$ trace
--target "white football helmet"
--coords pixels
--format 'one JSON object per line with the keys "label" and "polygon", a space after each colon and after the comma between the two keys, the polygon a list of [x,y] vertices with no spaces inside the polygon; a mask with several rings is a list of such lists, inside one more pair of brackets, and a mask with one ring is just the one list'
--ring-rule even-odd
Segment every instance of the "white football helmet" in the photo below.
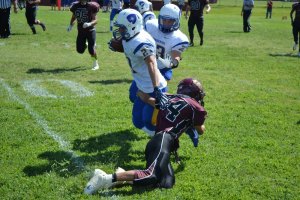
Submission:
{"label": "white football helmet", "polygon": [[[165,4],[160,10],[158,18],[159,30],[165,33],[168,33],[179,29],[180,25],[181,12],[178,6],[174,4]],[[171,24],[167,24],[163,22],[166,20],[170,20],[175,21]]]}
{"label": "white football helmet", "polygon": [[141,14],[136,10],[128,8],[121,11],[118,15],[117,19],[114,23],[114,26],[118,27],[117,29],[113,31],[113,35],[115,39],[117,39],[121,36],[122,38],[127,40],[131,38],[137,34],[142,30],[143,26],[143,20]]}
{"label": "white football helmet", "polygon": [[145,12],[150,10],[150,5],[151,3],[147,0],[137,0],[135,4],[135,9],[141,13],[142,14]]}

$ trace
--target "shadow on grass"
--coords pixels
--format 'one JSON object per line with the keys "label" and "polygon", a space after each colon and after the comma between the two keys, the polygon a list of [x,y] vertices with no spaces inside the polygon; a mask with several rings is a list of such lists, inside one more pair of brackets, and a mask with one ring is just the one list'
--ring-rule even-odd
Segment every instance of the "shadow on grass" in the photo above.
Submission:
{"label": "shadow on grass", "polygon": [[282,57],[280,56],[284,57],[282,56],[289,57],[295,57],[300,58],[297,54],[289,53],[271,53],[268,55],[275,57]]}
{"label": "shadow on grass", "polygon": [[86,140],[80,140],[78,139],[73,142],[73,149],[80,152],[84,154],[84,155],[76,158],[72,152],[65,151],[49,152],[48,151],[38,155],[38,158],[44,160],[48,160],[48,163],[35,166],[26,166],[22,171],[28,176],[34,176],[41,175],[47,173],[54,172],[63,177],[67,177],[74,176],[84,171],[84,166],[95,165],[99,164],[112,165],[116,168],[119,166],[130,169],[139,169],[145,167],[140,165],[133,166],[132,164],[128,165],[132,160],[145,160],[144,155],[144,149],[140,151],[131,151],[131,141],[140,140],[142,139],[129,130],[116,132],[103,134],[96,137],[92,137]]}
{"label": "shadow on grass", "polygon": [[139,168],[143,168],[145,166],[136,165],[138,166],[128,165],[132,160],[145,160],[144,155],[144,149],[139,151],[135,150],[135,151],[131,150],[131,146],[132,146],[131,142],[137,140],[142,140],[142,139],[129,130],[124,130],[124,131],[102,134],[96,137],[92,137],[86,140],[80,140],[78,139],[74,141],[73,145],[73,149],[81,152],[86,154],[80,157],[84,160],[85,164],[93,165],[97,165],[97,163],[114,165],[116,169],[118,166],[123,167],[127,169]]}
{"label": "shadow on grass", "polygon": [[93,81],[89,81],[89,83],[94,84],[101,84],[105,85],[112,84],[129,83],[133,82],[131,81],[133,80],[125,79],[120,79],[116,80],[109,80]]}
{"label": "shadow on grass", "polygon": [[81,67],[75,67],[73,68],[62,68],[48,69],[34,68],[29,69],[26,73],[31,74],[46,73],[50,73],[55,74],[69,72],[74,72],[87,70],[87,68]]}
{"label": "shadow on grass", "polygon": [[67,177],[72,176],[78,174],[82,170],[72,156],[72,153],[64,151],[50,152],[48,151],[43,153],[38,156],[39,159],[48,160],[48,163],[46,164],[35,166],[26,166],[23,170],[24,173],[28,176],[35,176],[40,175],[54,171],[59,175],[63,177]]}

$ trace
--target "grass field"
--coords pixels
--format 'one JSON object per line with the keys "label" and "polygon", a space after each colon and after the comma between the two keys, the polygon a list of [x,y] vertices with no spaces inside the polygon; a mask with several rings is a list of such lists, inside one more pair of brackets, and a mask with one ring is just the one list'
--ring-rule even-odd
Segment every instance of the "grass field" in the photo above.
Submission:
{"label": "grass field", "polygon": [[[128,186],[100,192],[90,197],[83,195],[83,189],[93,168],[100,168],[111,174],[119,165],[126,169],[143,168],[145,164],[143,154],[146,143],[149,139],[146,134],[134,127],[131,122],[131,104],[128,98],[128,89],[132,78],[123,54],[110,52],[106,43],[110,39],[108,14],[99,13],[97,29],[97,48],[100,64],[100,71],[91,71],[92,61],[87,52],[82,55],[77,54],[75,48],[76,30],[65,32],[72,13],[50,11],[50,7],[40,7],[36,17],[47,24],[47,31],[43,32],[40,27],[36,27],[38,34],[33,36],[26,22],[24,11],[11,16],[12,35],[10,39],[0,40],[0,132],[1,136],[0,151],[0,199],[174,199],[300,199],[300,161],[299,157],[300,127],[300,58],[292,51],[293,39],[289,20],[282,20],[282,16],[289,16],[290,5],[283,7],[275,2],[272,19],[265,20],[265,2],[259,2],[253,11],[251,22],[253,29],[251,33],[242,33],[241,6],[226,6],[222,0],[221,5],[213,5],[211,13],[205,16],[205,37],[204,46],[191,47],[184,54],[179,68],[174,71],[174,78],[169,84],[170,93],[175,92],[177,83],[183,78],[192,77],[202,80],[207,93],[206,102],[208,117],[205,125],[207,130],[201,140],[198,148],[194,148],[186,135],[181,136],[181,147],[178,151],[185,165],[179,166],[172,161],[176,177],[176,184],[172,190],[162,190],[136,189]],[[181,30],[187,34],[187,20],[181,19]],[[195,45],[200,43],[196,33]]]}

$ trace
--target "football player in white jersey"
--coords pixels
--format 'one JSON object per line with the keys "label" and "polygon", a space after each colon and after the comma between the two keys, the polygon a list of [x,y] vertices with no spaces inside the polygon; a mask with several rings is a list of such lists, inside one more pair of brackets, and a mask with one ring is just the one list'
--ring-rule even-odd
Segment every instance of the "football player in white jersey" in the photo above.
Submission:
{"label": "football player in white jersey", "polygon": [[114,31],[113,30],[113,20],[116,15],[120,12],[121,12],[122,8],[122,0],[111,0],[111,10],[112,8],[110,15],[110,32]]}
{"label": "football player in white jersey", "polygon": [[156,17],[153,11],[152,4],[152,3],[147,0],[137,0],[135,4],[135,9],[139,11],[143,18],[143,24],[145,25],[147,21],[152,19],[156,19]]}
{"label": "football player in white jersey", "polygon": [[[119,14],[117,19],[114,24],[118,28],[112,32],[115,39],[119,39],[121,36],[125,55],[129,64],[133,78],[139,91],[146,93],[153,97],[157,97],[156,107],[160,109],[165,109],[168,104],[168,100],[165,94],[162,93],[166,91],[167,83],[157,67],[156,54],[156,44],[150,34],[143,29],[143,23],[141,14],[137,11],[133,9],[124,9]],[[135,127],[143,130],[150,135],[154,135],[155,126],[152,125],[152,115],[154,110],[152,106],[144,102],[137,96],[134,101],[132,113],[132,120]]]}
{"label": "football player in white jersey", "polygon": [[181,59],[181,55],[188,47],[189,41],[186,35],[179,30],[180,26],[180,19],[181,15],[180,10],[178,6],[174,4],[165,4],[161,9],[159,13],[158,20],[149,20],[145,25],[145,29],[154,39],[156,43],[157,48],[156,53],[158,60],[158,67],[163,75],[167,81],[171,80],[172,76],[172,68],[177,68]]}

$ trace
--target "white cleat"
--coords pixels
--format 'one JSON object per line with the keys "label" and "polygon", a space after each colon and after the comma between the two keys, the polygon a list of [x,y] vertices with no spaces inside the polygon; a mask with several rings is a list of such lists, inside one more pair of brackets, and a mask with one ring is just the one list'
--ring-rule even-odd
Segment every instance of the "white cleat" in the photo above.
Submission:
{"label": "white cleat", "polygon": [[107,174],[103,171],[99,169],[95,169],[93,176],[89,181],[86,186],[84,190],[84,193],[90,195],[96,192],[100,189],[103,189],[111,187],[113,183],[112,182],[112,175],[109,175]]}
{"label": "white cleat", "polygon": [[97,60],[95,61],[94,61],[92,70],[94,70],[94,71],[99,69],[99,65]]}
{"label": "white cleat", "polygon": [[298,46],[298,44],[296,42],[293,46],[293,50],[296,50]]}

